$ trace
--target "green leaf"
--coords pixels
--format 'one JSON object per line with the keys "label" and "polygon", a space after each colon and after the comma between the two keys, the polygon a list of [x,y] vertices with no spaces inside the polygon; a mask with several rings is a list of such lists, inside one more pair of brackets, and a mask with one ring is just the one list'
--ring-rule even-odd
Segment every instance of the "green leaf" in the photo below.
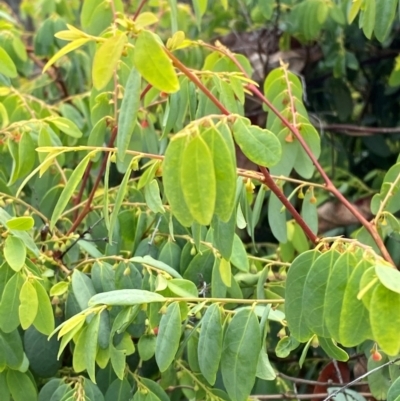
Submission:
{"label": "green leaf", "polygon": [[143,30],[138,36],[135,44],[134,57],[134,62],[137,69],[144,78],[153,86],[161,91],[168,93],[176,92],[179,88],[179,82],[171,61],[165,52],[159,38],[149,31]]}
{"label": "green leaf", "polygon": [[243,243],[239,236],[236,234],[234,234],[232,254],[231,253],[230,261],[237,269],[244,272],[248,272],[249,270],[249,263],[247,253]]}
{"label": "green leaf", "polygon": [[174,136],[169,144],[165,154],[163,165],[163,181],[165,193],[171,208],[172,213],[183,226],[188,227],[192,225],[193,221],[193,217],[184,198],[181,176],[182,166],[182,158],[187,138],[186,136]]}
{"label": "green leaf", "polygon": [[[361,260],[350,274],[344,294],[342,307],[340,312],[339,325],[340,325],[339,334],[340,342],[343,346],[348,347],[356,346],[365,340],[372,338],[372,334],[370,324],[369,313],[363,302],[357,298],[359,291],[360,282],[363,275],[371,265],[370,263],[364,260]],[[330,278],[333,280],[336,278],[332,277]]]}
{"label": "green leaf", "polygon": [[223,380],[226,390],[232,401],[245,401],[249,395],[254,384],[261,343],[260,329],[258,319],[252,310],[248,309],[243,309],[236,313],[229,324],[224,337],[221,364],[221,371]]}
{"label": "green leaf", "polygon": [[113,306],[119,305],[122,306],[130,306],[138,304],[143,304],[155,302],[161,302],[165,301],[165,298],[159,294],[152,292],[144,290],[134,289],[129,289],[125,290],[120,290],[110,291],[103,293],[97,294],[92,297],[89,302],[89,306],[94,306],[102,304]]}
{"label": "green leaf", "polygon": [[271,192],[268,204],[268,219],[271,230],[276,239],[281,243],[286,243],[288,239],[287,236],[286,211],[285,207],[282,211],[283,206],[281,202],[275,194]]}
{"label": "green leaf", "polygon": [[82,311],[89,306],[89,302],[96,293],[91,279],[87,275],[76,269],[75,269],[72,275],[72,289],[77,302]]}
{"label": "green leaf", "polygon": [[170,266],[166,264],[161,261],[155,259],[148,255],[147,255],[143,257],[134,257],[129,260],[134,263],[138,263],[146,265],[146,264],[166,272],[171,276],[175,278],[182,278],[182,276],[174,269]]}
{"label": "green leaf", "polygon": [[276,378],[276,374],[269,360],[268,355],[265,349],[261,349],[260,352],[258,360],[257,367],[256,376],[261,379],[264,380],[275,380]]}
{"label": "green leaf", "polygon": [[191,281],[183,279],[170,279],[172,280],[167,280],[167,287],[176,295],[180,297],[197,297],[198,295],[198,291],[196,285]]}
{"label": "green leaf", "polygon": [[243,152],[250,160],[259,165],[267,167],[271,167],[278,163],[281,157],[281,148],[280,143],[276,136],[270,131],[256,126],[250,125],[250,121],[248,119],[238,118],[232,127],[233,135],[237,144]]}
{"label": "green leaf", "polygon": [[124,380],[116,379],[109,385],[105,394],[105,401],[124,401],[130,399],[131,395],[131,386],[126,378],[122,379]]}
{"label": "green leaf", "polygon": [[68,119],[63,117],[52,117],[45,120],[50,123],[55,125],[59,130],[73,138],[77,138],[78,139],[82,137],[82,133],[75,123]]}
{"label": "green leaf", "polygon": [[364,3],[363,23],[362,27],[365,35],[368,39],[371,39],[375,24],[376,18],[376,0],[365,0]]}
{"label": "green leaf", "polygon": [[4,289],[3,294],[0,305],[0,327],[5,333],[9,333],[16,329],[20,325],[19,316],[19,307],[20,303],[19,296],[24,280],[20,273],[15,273],[7,283]]}
{"label": "green leaf", "polygon": [[221,278],[222,281],[226,287],[230,287],[231,286],[232,276],[231,266],[230,262],[223,258],[222,257],[218,266],[219,270],[219,274]]}
{"label": "green leaf", "polygon": [[371,326],[373,335],[379,346],[386,354],[393,356],[398,354],[400,350],[400,338],[398,334],[400,330],[400,316],[397,312],[400,308],[400,294],[389,290],[381,284],[378,284],[373,293],[370,306],[370,314]]}
{"label": "green leaf", "polygon": [[[299,341],[295,338],[292,336],[284,336],[279,340],[275,350],[277,356],[281,358],[285,358],[289,356],[290,352],[297,348],[299,345]],[[306,343],[305,349],[308,349],[309,345],[310,345],[311,339]],[[303,353],[299,361],[300,366],[302,363],[303,357]]]}
{"label": "green leaf", "polygon": [[34,224],[34,219],[30,216],[22,216],[24,217],[19,217],[13,218],[7,221],[6,225],[8,229],[18,230],[23,231],[28,231],[33,228]]}
{"label": "green leaf", "polygon": [[87,328],[86,334],[85,355],[85,363],[88,374],[91,380],[96,384],[95,369],[95,361],[98,348],[98,341],[100,322],[100,314],[97,313],[90,322]]}
{"label": "green leaf", "polygon": [[48,335],[54,330],[55,321],[53,312],[53,308],[51,302],[47,293],[45,289],[39,281],[35,280],[33,284],[35,288],[38,300],[38,311],[33,324],[38,331],[43,334]]}
{"label": "green leaf", "polygon": [[19,299],[20,297],[19,314],[19,318],[21,323],[21,327],[25,330],[32,324],[36,317],[38,310],[38,299],[37,294],[35,288],[29,280],[26,280],[23,285],[20,292]]}
{"label": "green leaf", "polygon": [[[320,138],[318,133],[312,125],[308,123],[300,123],[299,126],[299,130],[304,140],[315,157],[318,160],[321,151],[320,146]],[[310,158],[307,154],[303,148],[302,149],[299,144],[299,150],[295,161],[294,168],[302,177],[307,178],[311,178],[314,172],[315,168]]]}
{"label": "green leaf", "polygon": [[368,360],[367,368],[369,372],[374,369],[378,369],[376,372],[368,374],[368,384],[371,392],[374,397],[379,400],[388,400],[387,396],[391,383],[389,369],[390,368],[381,366],[389,361],[386,355],[383,355],[383,358],[379,361],[374,361],[371,354]]}
{"label": "green leaf", "polygon": [[344,252],[337,260],[332,269],[327,284],[325,296],[326,312],[325,323],[332,338],[333,338],[340,343],[340,319],[346,287],[351,273],[358,261],[358,255],[352,252]]}
{"label": "green leaf", "polygon": [[[16,329],[8,333],[0,332],[0,348],[2,349],[2,353],[0,355],[0,366],[1,366],[1,362],[8,366],[11,369],[19,369],[24,361],[24,351],[23,346],[20,335]],[[4,368],[3,364],[2,368]]]}
{"label": "green leaf", "polygon": [[160,195],[160,191],[157,180],[153,179],[145,188],[145,198],[147,205],[152,212],[157,213],[165,213],[165,209],[164,209]]}
{"label": "green leaf", "polygon": [[114,231],[116,225],[118,220],[118,215],[120,212],[121,206],[126,194],[129,180],[131,176],[132,169],[128,168],[126,171],[118,189],[111,215],[110,216],[110,221],[108,230],[109,242],[112,243]]}
{"label": "green leaf", "polygon": [[48,61],[43,68],[42,73],[46,72],[50,67],[52,65],[63,56],[72,51],[82,46],[93,39],[89,38],[81,38],[69,43],[63,47],[54,55]]}
{"label": "green leaf", "polygon": [[309,188],[306,192],[302,204],[301,215],[306,223],[315,235],[318,231],[318,220],[317,205],[315,201],[313,188]]}
{"label": "green leaf", "polygon": [[340,257],[340,253],[334,250],[330,250],[322,254],[317,258],[309,269],[304,286],[304,300],[303,298],[304,308],[309,311],[306,319],[308,326],[312,332],[322,337],[330,337],[330,334],[326,325],[326,318],[327,314],[325,297],[327,284],[329,276],[337,259]]}
{"label": "green leaf", "polygon": [[377,6],[376,13],[375,25],[374,30],[376,38],[382,43],[387,37],[393,25],[393,21],[396,15],[396,7],[399,0],[388,0],[380,3],[378,8]]}
{"label": "green leaf", "polygon": [[6,76],[11,78],[15,78],[17,75],[17,70],[15,65],[13,61],[6,51],[5,51],[3,47],[0,47],[0,73],[5,75]]}
{"label": "green leaf", "polygon": [[237,213],[233,212],[228,222],[224,222],[220,220],[217,216],[214,216],[212,223],[213,233],[213,237],[214,245],[225,259],[230,260],[233,250],[234,237],[235,233],[236,221],[236,214]]}
{"label": "green leaf", "polygon": [[[216,194],[215,213],[223,222],[227,222],[231,216],[235,205],[236,181],[236,160],[231,135],[227,136],[227,140],[216,128],[212,127],[201,134],[201,135],[210,150],[213,161],[216,184]],[[231,144],[226,142],[230,140]]]}
{"label": "green leaf", "polygon": [[183,195],[189,210],[194,219],[199,223],[203,225],[209,225],[211,221],[215,208],[216,198],[216,179],[213,161],[211,153],[205,142],[199,134],[193,137],[185,148],[182,155],[181,180],[183,188]]}
{"label": "green leaf", "polygon": [[400,377],[398,377],[391,385],[387,394],[387,401],[398,401],[398,399],[400,392]]}
{"label": "green leaf", "polygon": [[179,343],[181,335],[181,316],[178,302],[173,302],[167,307],[167,311],[162,317],[160,322],[156,345],[155,358],[158,366],[161,372],[165,372],[174,360],[176,353],[179,347]]}
{"label": "green leaf", "polygon": [[86,352],[86,345],[87,329],[86,325],[76,336],[74,340],[75,346],[73,352],[73,367],[74,371],[78,373],[83,372],[86,368],[85,356]]}
{"label": "green leaf", "polygon": [[101,44],[94,57],[93,62],[92,72],[93,84],[96,89],[99,90],[103,89],[111,79],[121,57],[122,52],[127,41],[126,33],[117,32],[116,35],[109,38]]}
{"label": "green leaf", "polygon": [[400,272],[396,269],[394,269],[391,265],[379,264],[375,266],[375,271],[381,283],[388,289],[394,292],[400,293]]}
{"label": "green leaf", "polygon": [[339,361],[343,361],[344,362],[348,361],[349,357],[349,356],[344,350],[337,346],[333,339],[329,338],[318,337],[319,344],[329,357]]}
{"label": "green leaf", "polygon": [[287,322],[292,335],[299,341],[304,342],[308,340],[313,334],[306,321],[306,317],[309,312],[305,307],[304,302],[304,298],[305,284],[309,270],[311,266],[320,253],[314,250],[310,250],[298,256],[291,265],[287,275],[286,286],[285,312]]}
{"label": "green leaf", "polygon": [[144,335],[140,337],[138,344],[138,351],[141,359],[145,361],[149,360],[150,359],[154,356],[155,352],[157,339],[155,335]]}
{"label": "green leaf", "polygon": [[86,168],[92,156],[95,152],[90,152],[79,164],[74,170],[70,177],[61,194],[54,208],[51,219],[50,224],[50,229],[53,230],[57,221],[67,205],[76,188],[81,181]]}
{"label": "green leaf", "polygon": [[222,353],[223,328],[220,307],[216,304],[212,304],[207,310],[201,321],[201,327],[198,345],[198,361],[201,372],[210,385],[215,385],[216,377]]}
{"label": "green leaf", "polygon": [[14,236],[8,235],[4,243],[4,257],[7,262],[11,268],[17,272],[20,271],[25,264],[26,254],[26,249],[24,244],[22,240]]}
{"label": "green leaf", "polygon": [[25,401],[29,400],[36,401],[37,399],[37,392],[35,386],[30,378],[28,374],[24,373],[14,370],[8,370],[7,375],[7,384],[12,397],[14,401]]}
{"label": "green leaf", "polygon": [[8,401],[10,398],[10,393],[7,385],[6,378],[6,371],[4,372],[0,372],[0,399]]}
{"label": "green leaf", "polygon": [[140,99],[141,77],[136,68],[132,68],[128,78],[124,92],[124,95],[119,113],[118,124],[118,133],[116,142],[117,150],[118,150],[117,157],[122,163],[123,161],[130,143],[133,131],[137,122],[137,115],[140,105]]}

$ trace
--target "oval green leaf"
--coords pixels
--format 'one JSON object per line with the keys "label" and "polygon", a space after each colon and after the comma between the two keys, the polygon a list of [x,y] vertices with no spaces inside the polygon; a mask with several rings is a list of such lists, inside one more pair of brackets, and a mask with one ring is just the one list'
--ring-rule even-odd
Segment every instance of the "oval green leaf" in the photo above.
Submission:
{"label": "oval green leaf", "polygon": [[8,229],[23,231],[27,231],[33,228],[34,224],[34,219],[30,216],[21,216],[23,217],[19,217],[13,218],[7,221],[6,225]]}
{"label": "oval green leaf", "polygon": [[201,322],[201,327],[198,348],[198,359],[200,370],[203,375],[209,383],[210,385],[214,385],[222,353],[223,328],[222,323],[220,307],[216,304],[212,304],[207,310]]}
{"label": "oval green leaf", "polygon": [[166,312],[162,317],[160,322],[156,345],[155,358],[158,366],[161,372],[166,371],[175,358],[176,353],[178,349],[181,335],[181,316],[178,302],[173,302],[168,307]]}
{"label": "oval green leaf", "polygon": [[267,167],[271,167],[278,163],[281,158],[281,146],[279,141],[275,135],[271,131],[255,126],[250,125],[249,119],[238,118],[232,127],[234,139],[242,151],[250,160],[259,165]]}
{"label": "oval green leaf", "polygon": [[179,88],[179,82],[171,61],[168,57],[163,48],[158,37],[155,36],[151,31],[143,30],[139,35],[135,45],[134,56],[134,62],[136,67],[142,76],[153,86],[158,89],[167,93],[171,93],[176,92]]}
{"label": "oval green leaf", "polygon": [[182,158],[187,138],[186,136],[175,136],[170,142],[166,151],[163,166],[163,181],[165,193],[171,208],[172,213],[183,226],[188,227],[192,225],[193,221],[193,217],[187,205],[183,194],[183,190],[181,180]]}
{"label": "oval green leaf", "polygon": [[16,237],[9,235],[6,239],[4,245],[4,257],[6,261],[12,269],[16,271],[20,271],[25,264],[26,254],[26,248],[22,240]]}
{"label": "oval green leaf", "polygon": [[251,309],[243,309],[235,314],[227,329],[224,337],[221,364],[221,371],[223,380],[226,390],[232,401],[245,401],[248,397],[254,384],[261,343],[260,327],[257,317]]}
{"label": "oval green leaf", "polygon": [[181,173],[181,180],[184,198],[191,214],[197,222],[203,225],[210,225],[215,208],[216,198],[216,178],[214,169],[214,165],[211,153],[206,143],[200,135],[196,135],[189,143],[183,151]]}
{"label": "oval green leaf", "polygon": [[19,311],[19,317],[21,326],[25,331],[32,324],[37,314],[38,310],[38,299],[37,294],[35,288],[29,280],[26,280],[21,289],[19,296],[20,300]]}
{"label": "oval green leaf", "polygon": [[93,84],[96,89],[99,90],[105,87],[111,79],[116,68],[127,40],[126,34],[118,32],[116,35],[109,38],[101,44],[94,57],[93,62],[92,72]]}
{"label": "oval green leaf", "polygon": [[162,295],[145,290],[131,289],[126,290],[120,290],[110,291],[103,293],[97,294],[92,297],[89,302],[89,306],[93,306],[101,304],[104,304],[112,306],[118,305],[123,306],[130,306],[138,304],[143,304],[155,302],[162,302],[166,300]]}

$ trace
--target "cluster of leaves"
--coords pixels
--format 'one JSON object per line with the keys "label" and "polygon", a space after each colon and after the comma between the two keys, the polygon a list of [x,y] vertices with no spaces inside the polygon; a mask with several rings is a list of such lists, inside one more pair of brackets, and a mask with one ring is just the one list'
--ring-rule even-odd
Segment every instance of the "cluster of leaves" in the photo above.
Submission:
{"label": "cluster of leaves", "polygon": [[[0,227],[4,240],[0,255],[0,400],[142,400],[195,399],[245,401],[250,394],[291,391],[291,382],[277,377],[276,371],[285,370],[273,354],[283,359],[305,342],[299,364],[306,364],[310,345],[320,344],[319,355],[347,362],[350,353],[375,351],[369,360],[369,368],[386,364],[389,358],[395,363],[400,347],[398,335],[399,275],[384,241],[400,231],[398,218],[399,163],[393,165],[383,177],[370,205],[374,220],[367,221],[329,178],[318,160],[323,155],[320,136],[307,110],[304,83],[283,63],[266,76],[262,94],[252,79],[252,65],[245,56],[233,53],[220,44],[211,45],[197,39],[197,29],[227,29],[228,16],[239,16],[240,5],[222,2],[193,1],[193,8],[175,1],[134,1],[125,6],[121,0],[23,2],[20,12],[41,21],[32,39],[6,6],[0,12],[0,153]],[[291,36],[300,41],[311,41],[323,32],[341,31],[357,16],[365,35],[387,40],[398,2],[388,0],[382,8],[375,7],[375,0],[334,2],[322,0],[246,1],[252,21],[288,24],[280,42],[284,51]],[[353,240],[318,239],[317,196],[324,200],[324,190],[336,196],[357,217],[362,226]],[[370,388],[376,398],[394,397],[399,386],[397,366],[389,366],[369,375]],[[252,96],[262,102],[267,116],[265,129],[255,125],[245,116],[245,97]],[[335,62],[326,61],[336,78],[345,76],[352,59],[342,43],[336,43],[342,50]],[[266,214],[275,244],[259,245],[256,227]],[[261,172],[238,168],[236,145]],[[352,391],[352,398],[365,399]]]}

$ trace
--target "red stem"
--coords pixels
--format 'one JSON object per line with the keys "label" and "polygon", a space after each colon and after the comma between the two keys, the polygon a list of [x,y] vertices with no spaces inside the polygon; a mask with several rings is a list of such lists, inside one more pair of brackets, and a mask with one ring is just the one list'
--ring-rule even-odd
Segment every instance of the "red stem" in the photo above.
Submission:
{"label": "red stem", "polygon": [[[347,200],[335,186],[323,169],[302,136],[297,127],[293,126],[259,90],[254,84],[248,84],[247,88],[271,109],[271,110],[294,135],[301,145],[313,163],[317,170],[321,175],[325,183],[327,190],[337,197],[339,201],[343,203],[346,208],[354,215],[370,234],[378,247],[385,260],[386,260],[394,266],[395,265],[389,253],[386,248],[382,239],[374,226]],[[220,52],[230,58],[244,75],[245,77],[250,78],[242,66],[234,56],[233,54],[215,46],[207,45],[207,47]]]}
{"label": "red stem", "polygon": [[[307,236],[314,244],[318,243],[319,239],[311,230],[300,215],[273,180],[268,171],[265,167],[259,166],[260,169],[264,177],[264,182],[278,198],[288,210],[296,221],[302,228]],[[230,113],[224,106],[210,91],[200,80],[195,74],[194,74],[171,53],[167,50],[165,50],[175,66],[191,80],[221,111],[224,115],[230,115]]]}
{"label": "red stem", "polygon": [[281,202],[292,215],[296,221],[310,240],[316,245],[320,240],[312,231],[308,225],[305,222],[301,216],[284,194],[277,185],[271,176],[269,172],[265,167],[259,166],[259,168],[264,177],[264,182],[278,198]]}

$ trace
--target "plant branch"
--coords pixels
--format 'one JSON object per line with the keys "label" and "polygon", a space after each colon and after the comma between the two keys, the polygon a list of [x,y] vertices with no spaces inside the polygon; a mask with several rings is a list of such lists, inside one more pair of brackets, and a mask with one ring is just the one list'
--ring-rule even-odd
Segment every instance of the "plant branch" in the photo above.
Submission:
{"label": "plant branch", "polygon": [[[295,399],[300,400],[323,399],[327,396],[327,393],[307,394],[295,394],[291,392],[284,392],[286,393],[279,394],[257,395],[252,395],[248,398],[256,400],[287,400],[285,399],[291,400]],[[359,392],[360,395],[368,398],[372,397],[372,393]]]}
{"label": "plant branch", "polygon": [[347,384],[340,389],[331,394],[323,400],[328,401],[336,396],[348,388],[354,385],[354,384],[367,377],[371,374],[378,371],[387,366],[394,364],[399,361],[400,361],[400,358],[395,358],[397,359],[392,360],[377,367],[373,369],[358,377],[358,378]]}
{"label": "plant branch", "polygon": [[[292,125],[266,97],[259,90],[256,85],[249,83],[246,88],[249,90],[271,109],[271,110],[292,133],[295,136],[325,182],[326,188],[331,193],[353,214],[369,233],[377,245],[383,257],[395,268],[395,265],[391,257],[374,225],[369,222],[357,209],[354,205],[349,202],[336,187],[330,179],[323,168],[318,161],[307,144],[296,126]],[[250,78],[243,67],[231,52],[215,46],[207,45],[209,47],[220,52],[230,58],[244,75],[245,77]]]}
{"label": "plant branch", "polygon": [[[265,167],[259,166],[260,170],[263,172],[264,180],[263,180],[287,208],[294,218],[302,228],[309,239],[315,244],[319,241],[317,237],[311,230],[297,211],[291,204],[277,185],[273,181]],[[165,50],[175,66],[191,80],[198,88],[202,90],[205,95],[220,109],[223,114],[227,115],[231,114],[225,107],[198,78],[195,74],[194,74],[183,64],[169,51]],[[266,178],[266,171],[269,178]]]}
{"label": "plant branch", "polygon": [[351,136],[372,136],[376,134],[393,134],[400,133],[400,127],[375,127],[359,126],[347,124],[324,124],[320,127],[326,130],[333,131],[345,134]]}
{"label": "plant branch", "polygon": [[205,95],[216,105],[223,114],[227,115],[231,114],[219,100],[215,96],[201,81],[198,77],[194,74],[182,63],[168,50],[164,49],[167,54],[173,62],[173,64],[193,82],[198,88],[202,90]]}
{"label": "plant branch", "polygon": [[294,207],[281,190],[277,185],[269,173],[269,172],[265,167],[259,166],[260,170],[264,177],[263,181],[271,190],[278,198],[281,202],[288,210],[307,236],[314,244],[318,244],[320,240],[311,230],[309,226],[305,222],[301,216]]}

